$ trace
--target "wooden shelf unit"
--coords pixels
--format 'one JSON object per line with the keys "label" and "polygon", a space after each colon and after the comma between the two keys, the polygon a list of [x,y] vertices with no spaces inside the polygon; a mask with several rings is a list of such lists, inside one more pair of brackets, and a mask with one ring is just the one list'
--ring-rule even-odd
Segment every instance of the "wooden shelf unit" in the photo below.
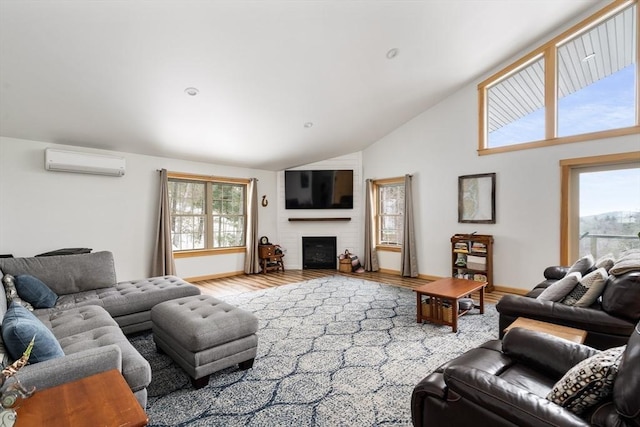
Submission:
{"label": "wooden shelf unit", "polygon": [[494,289],[493,272],[493,244],[494,240],[492,235],[468,234],[457,234],[451,237],[451,259],[452,277],[487,282],[486,290],[492,293]]}

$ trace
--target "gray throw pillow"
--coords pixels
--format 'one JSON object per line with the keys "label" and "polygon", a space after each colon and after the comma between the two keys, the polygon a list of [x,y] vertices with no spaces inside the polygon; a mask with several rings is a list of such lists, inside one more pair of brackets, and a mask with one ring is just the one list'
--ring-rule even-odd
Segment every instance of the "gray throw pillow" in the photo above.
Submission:
{"label": "gray throw pillow", "polygon": [[615,263],[615,259],[612,253],[609,253],[605,255],[596,260],[595,264],[595,268],[603,268],[608,272]]}
{"label": "gray throw pillow", "polygon": [[555,282],[546,288],[537,298],[537,299],[557,302],[562,300],[568,293],[572,291],[579,282],[582,276],[579,272],[575,272],[568,274],[563,278]]}
{"label": "gray throw pillow", "polygon": [[595,263],[594,257],[589,253],[588,255],[584,256],[576,261],[569,269],[568,274],[574,272],[580,272],[584,276],[594,267]]}
{"label": "gray throw pillow", "polygon": [[603,267],[592,272],[581,278],[579,282],[562,301],[563,304],[579,307],[589,307],[595,302],[602,293],[604,289],[608,275]]}

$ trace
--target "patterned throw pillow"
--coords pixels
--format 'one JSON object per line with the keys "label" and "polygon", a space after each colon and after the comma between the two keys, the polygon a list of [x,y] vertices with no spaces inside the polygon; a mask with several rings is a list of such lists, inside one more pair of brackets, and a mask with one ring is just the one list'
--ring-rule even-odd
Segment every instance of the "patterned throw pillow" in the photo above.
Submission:
{"label": "patterned throw pillow", "polygon": [[583,276],[587,274],[594,266],[595,262],[594,258],[591,254],[587,254],[589,255],[584,256],[576,261],[569,269],[567,273],[568,274],[575,272],[580,272]]}
{"label": "patterned throw pillow", "polygon": [[1,370],[9,366],[12,362],[9,354],[3,342],[0,339],[0,370]]}
{"label": "patterned throw pillow", "polygon": [[627,346],[621,346],[600,352],[593,356],[584,360],[573,367],[556,383],[547,396],[547,400],[565,408],[574,413],[579,415],[589,408],[605,400],[612,392],[620,361]]}
{"label": "patterned throw pillow", "polygon": [[604,289],[608,275],[603,267],[584,276],[579,282],[567,295],[561,302],[564,304],[579,307],[589,307],[595,302],[602,293]]}
{"label": "patterned throw pillow", "polygon": [[546,288],[537,298],[537,299],[557,302],[562,300],[568,293],[572,291],[582,278],[581,274],[577,271],[572,273],[568,274],[563,278],[555,282]]}
{"label": "patterned throw pillow", "polygon": [[10,306],[12,302],[16,302],[26,308],[30,311],[34,310],[33,306],[29,303],[22,300],[18,294],[15,284],[15,278],[9,274],[5,274],[2,280],[3,285],[5,289],[5,293],[7,300],[7,306]]}

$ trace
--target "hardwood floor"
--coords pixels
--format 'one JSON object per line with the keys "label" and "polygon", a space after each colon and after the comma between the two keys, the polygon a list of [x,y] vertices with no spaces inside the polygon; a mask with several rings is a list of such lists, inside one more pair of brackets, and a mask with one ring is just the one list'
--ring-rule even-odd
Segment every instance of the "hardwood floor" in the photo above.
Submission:
{"label": "hardwood floor", "polygon": [[[415,278],[406,278],[394,274],[375,272],[353,273],[344,273],[334,270],[288,270],[284,272],[271,272],[267,274],[241,275],[202,281],[192,283],[201,288],[202,293],[214,296],[219,298],[244,292],[270,288],[333,275],[341,275],[368,280],[411,289],[415,288],[429,282],[428,280]],[[490,303],[496,303],[506,293],[498,291],[485,294],[485,302]],[[474,299],[478,298],[478,294],[472,295]]]}

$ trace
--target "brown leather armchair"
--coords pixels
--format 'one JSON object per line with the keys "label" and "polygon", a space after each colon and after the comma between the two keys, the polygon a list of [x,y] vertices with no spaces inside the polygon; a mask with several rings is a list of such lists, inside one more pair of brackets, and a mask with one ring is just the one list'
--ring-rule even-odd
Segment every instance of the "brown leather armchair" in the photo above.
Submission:
{"label": "brown leather armchair", "polygon": [[608,400],[590,409],[579,417],[573,413],[549,401],[545,397],[558,380],[573,366],[596,353],[596,349],[541,333],[515,327],[507,333],[502,341],[494,340],[477,347],[446,363],[418,383],[414,388],[411,400],[412,421],[414,426],[525,426],[596,426],[640,427],[640,322],[630,338],[620,364],[618,374],[614,383],[613,394]]}
{"label": "brown leather armchair", "polygon": [[540,283],[525,296],[515,295],[505,295],[496,306],[496,310],[500,313],[499,320],[500,338],[504,335],[504,329],[519,317],[523,317],[580,329],[587,331],[587,336],[584,344],[600,349],[604,349],[624,345],[640,318],[640,271],[634,270],[617,276],[609,275],[603,293],[600,299],[590,307],[584,308],[568,306],[559,302],[546,301],[535,299],[549,285],[565,276],[568,267],[551,266],[544,271],[545,280]]}

